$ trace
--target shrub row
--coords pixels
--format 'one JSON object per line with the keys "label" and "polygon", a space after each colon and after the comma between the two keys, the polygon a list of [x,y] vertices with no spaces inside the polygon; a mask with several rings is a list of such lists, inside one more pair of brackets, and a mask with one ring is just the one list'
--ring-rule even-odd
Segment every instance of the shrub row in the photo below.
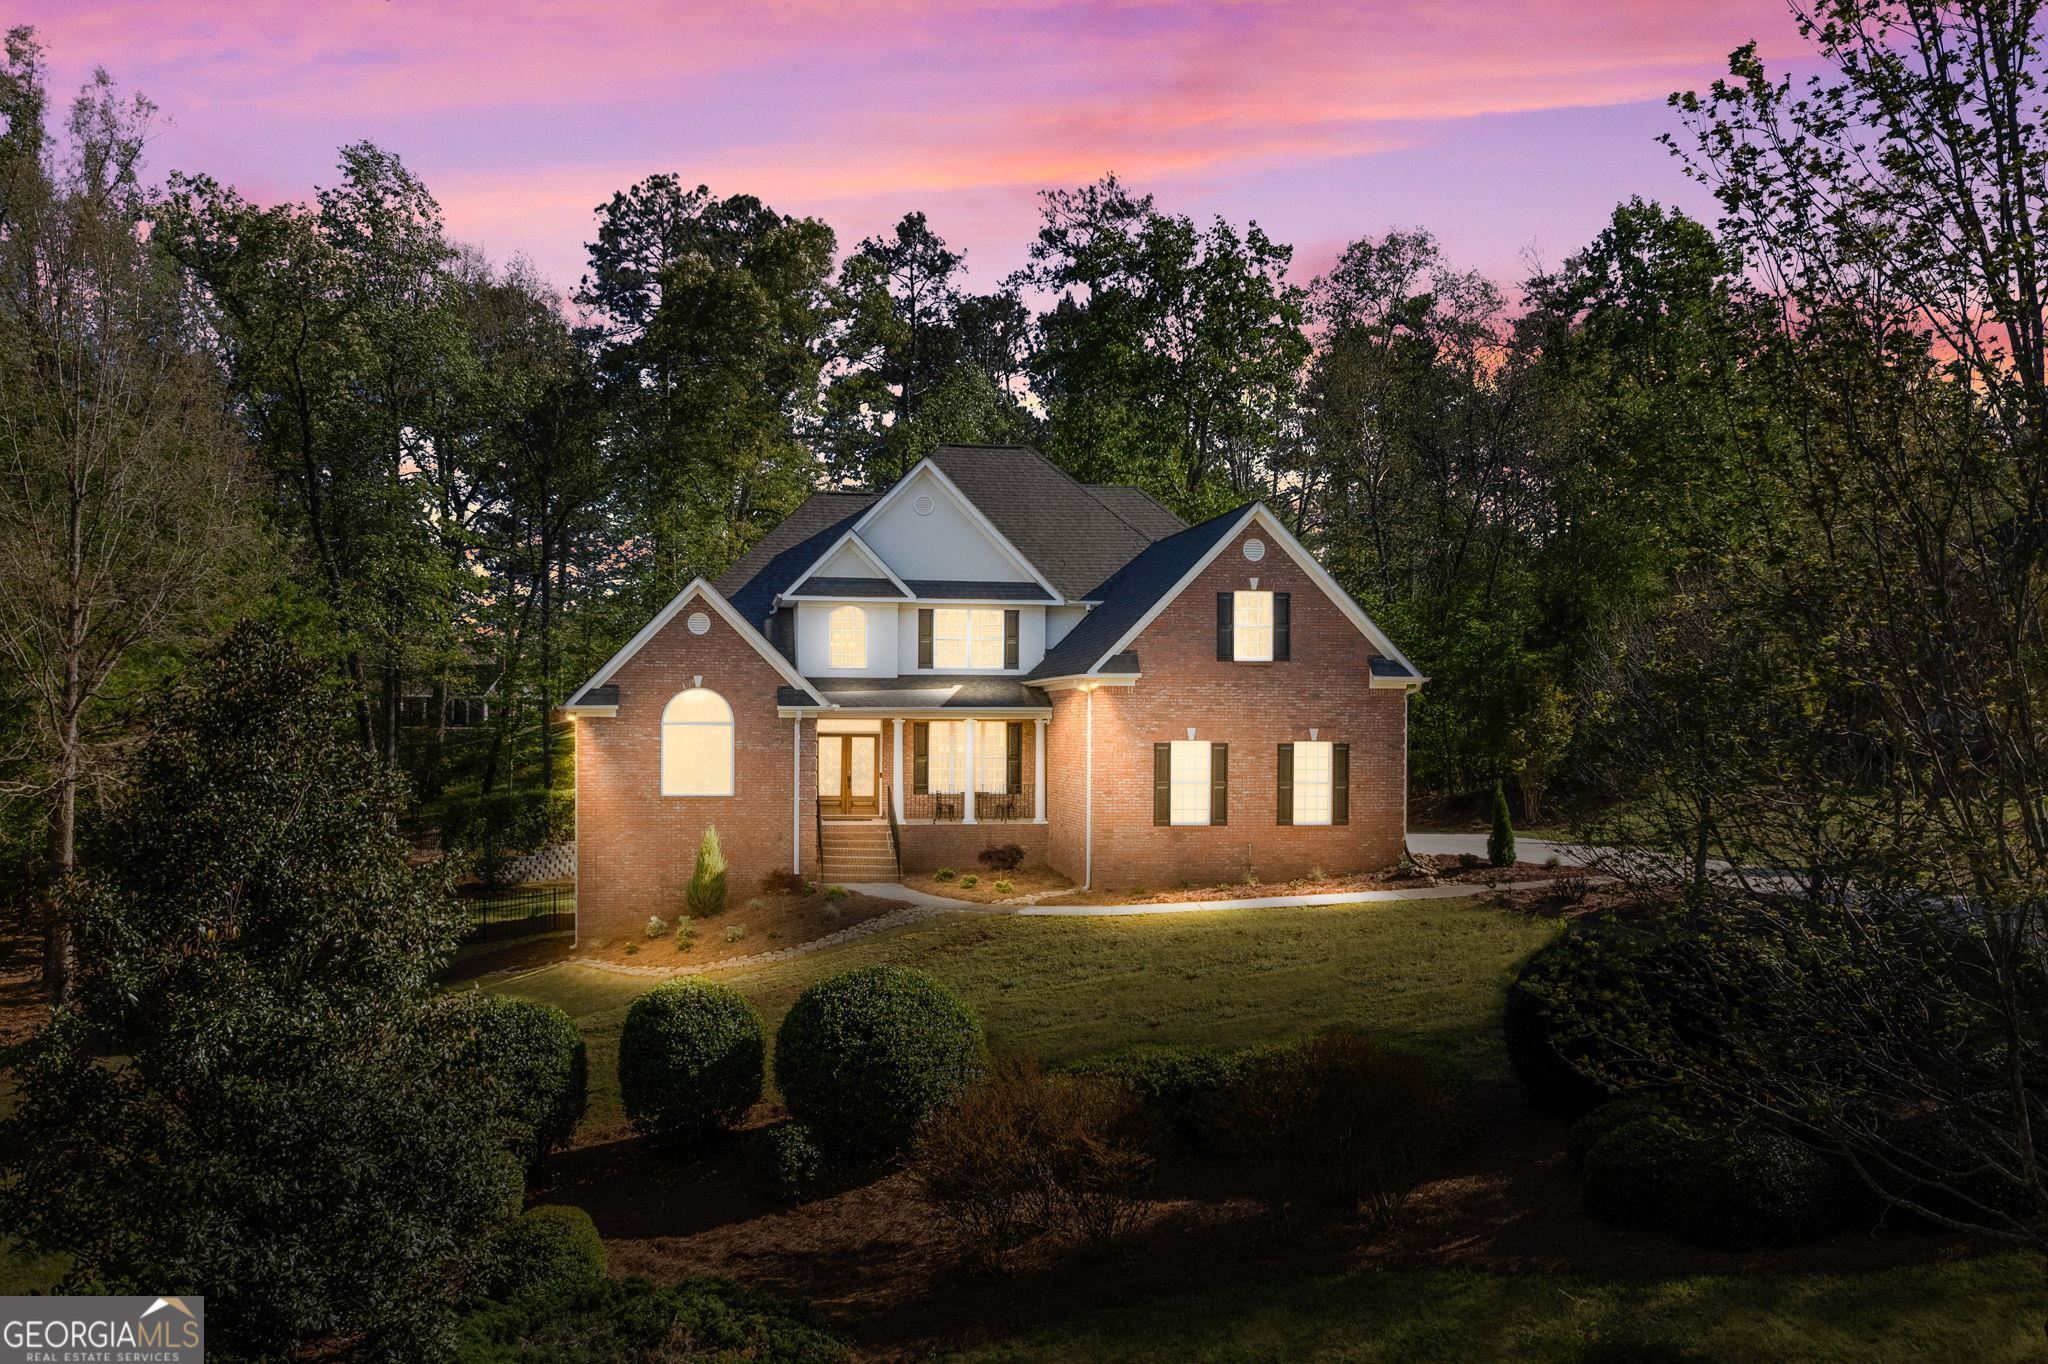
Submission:
{"label": "shrub row", "polygon": [[1812,1149],[1783,1134],[1755,1125],[1716,1130],[1663,1110],[1646,1100],[1624,1100],[1596,1110],[1575,1124],[1568,1153],[1579,1151],[1587,1212],[1615,1225],[1668,1232],[1693,1244],[1734,1251],[1796,1244],[1817,1237],[1847,1208],[1849,1189],[1838,1171]]}
{"label": "shrub row", "polygon": [[472,1000],[474,1029],[465,1060],[485,1074],[497,1091],[506,1128],[507,1148],[531,1166],[569,1142],[587,1107],[587,1051],[580,1032],[566,1012],[549,1004],[506,996],[477,994]]}
{"label": "shrub row", "polygon": [[573,795],[563,792],[515,791],[482,796],[450,798],[444,806],[439,823],[443,849],[450,852],[529,853],[573,838],[575,812]]}
{"label": "shrub row", "polygon": [[[877,965],[846,972],[813,985],[792,1006],[776,1038],[775,1071],[786,1106],[811,1137],[836,1159],[867,1159],[902,1151],[927,1116],[980,1076],[985,1050],[980,1027],[955,995],[925,975],[893,965]],[[735,1125],[763,1093],[767,1036],[762,1021],[747,999],[725,985],[676,979],[636,999],[627,1014],[619,1047],[619,1081],[627,1117],[640,1131],[663,1143],[685,1147]]]}

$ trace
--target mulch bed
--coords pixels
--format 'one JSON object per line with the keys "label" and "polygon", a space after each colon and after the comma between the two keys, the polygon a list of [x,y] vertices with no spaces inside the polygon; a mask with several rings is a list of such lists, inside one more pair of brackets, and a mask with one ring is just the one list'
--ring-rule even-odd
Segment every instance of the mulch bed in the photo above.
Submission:
{"label": "mulch bed", "polygon": [[[1073,886],[1070,879],[1044,867],[1023,867],[1007,872],[993,872],[978,866],[954,869],[957,877],[949,881],[941,880],[929,872],[906,873],[902,879],[902,884],[925,893],[981,903],[994,903],[1052,892],[1067,891]],[[1010,881],[1011,890],[997,891],[996,882],[1004,880]],[[976,876],[976,885],[963,887],[962,880],[969,875]]]}
{"label": "mulch bed", "polygon": [[1966,1255],[1982,1248],[1965,1237],[1882,1228],[1794,1248],[1732,1255],[1609,1227],[1582,1214],[1578,1180],[1563,1165],[1564,1123],[1531,1110],[1512,1084],[1482,1088],[1481,1141],[1441,1177],[1418,1189],[1396,1229],[1380,1236],[1360,1222],[1324,1221],[1293,1237],[1279,1235],[1228,1164],[1186,1158],[1162,1167],[1151,1215],[1128,1244],[1104,1259],[1043,1242],[1020,1249],[1006,1274],[994,1277],[966,1269],[952,1232],[922,1201],[910,1176],[900,1171],[869,1175],[804,1206],[785,1208],[768,1194],[765,1133],[780,1111],[763,1103],[744,1130],[710,1153],[687,1159],[665,1159],[627,1131],[607,1134],[554,1160],[551,1186],[535,1194],[540,1201],[574,1203],[590,1211],[609,1245],[613,1272],[670,1281],[714,1273],[809,1303],[873,1359],[900,1359],[1031,1331],[1060,1317],[1134,1298],[1234,1284],[1248,1275],[1455,1267],[1486,1272],[1660,1276],[1696,1273],[1835,1272]]}
{"label": "mulch bed", "polygon": [[1512,881],[1550,880],[1584,874],[1575,868],[1551,867],[1520,861],[1502,869],[1490,865],[1468,866],[1453,855],[1418,855],[1410,858],[1419,875],[1403,877],[1392,869],[1346,876],[1295,879],[1283,882],[1239,881],[1202,885],[1184,885],[1165,890],[1137,889],[1122,891],[1075,891],[1038,900],[1043,905],[1122,903],[1135,904],[1174,903],[1203,900],[1261,898],[1277,896],[1408,889],[1447,884],[1481,885]]}
{"label": "mulch bed", "polygon": [[[723,915],[693,920],[689,938],[679,938],[672,919],[661,937],[584,938],[579,944],[564,936],[509,946],[502,950],[465,954],[448,975],[457,980],[488,972],[528,968],[573,959],[636,967],[699,967],[794,947],[904,908],[903,902],[850,893],[831,898],[820,890],[798,896],[765,894],[733,898]],[[734,927],[740,930],[738,937],[727,936]]]}

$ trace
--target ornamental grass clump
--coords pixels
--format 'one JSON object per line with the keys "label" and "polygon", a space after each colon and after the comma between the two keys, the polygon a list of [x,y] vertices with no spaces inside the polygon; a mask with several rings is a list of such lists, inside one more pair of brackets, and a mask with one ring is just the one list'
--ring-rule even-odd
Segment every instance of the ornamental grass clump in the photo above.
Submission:
{"label": "ornamental grass clump", "polygon": [[708,826],[701,838],[694,871],[688,886],[686,898],[690,916],[697,918],[711,918],[723,912],[727,904],[727,864],[722,852],[716,826]]}

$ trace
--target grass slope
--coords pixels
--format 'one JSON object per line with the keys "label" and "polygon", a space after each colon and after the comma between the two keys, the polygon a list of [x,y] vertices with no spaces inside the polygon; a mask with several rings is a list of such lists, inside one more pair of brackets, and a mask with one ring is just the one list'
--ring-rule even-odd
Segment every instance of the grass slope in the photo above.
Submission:
{"label": "grass slope", "polygon": [[2048,1303],[2038,1259],[2015,1255],[1839,1276],[1704,1276],[1646,1281],[1414,1271],[1254,1282],[1229,1291],[1150,1299],[1131,1306],[1076,1317],[1046,1331],[956,1356],[958,1364],[1013,1364],[1054,1360],[1076,1364],[1152,1364],[1281,1360],[1363,1364],[1510,1359],[1535,1364],[1596,1358],[1606,1361],[1810,1361],[1814,1364],[1885,1364],[1889,1361],[1966,1360],[1988,1364],[2044,1358],[2041,1325]]}
{"label": "grass slope", "polygon": [[[1029,1052],[1051,1063],[1133,1044],[1238,1045],[1296,1037],[1338,1023],[1431,1041],[1486,1066],[1498,1065],[1498,1021],[1506,976],[1516,962],[1554,934],[1556,924],[1466,901],[1438,901],[1317,908],[1104,918],[946,917],[770,966],[716,974],[754,999],[772,1029],[802,989],[825,975],[884,960],[926,970],[958,990],[980,1014],[995,1050]],[[492,984],[493,988],[555,1003],[572,1014],[591,1044],[592,1123],[601,1129],[619,1122],[615,1069],[617,1038],[627,1007],[658,979],[565,964]]]}

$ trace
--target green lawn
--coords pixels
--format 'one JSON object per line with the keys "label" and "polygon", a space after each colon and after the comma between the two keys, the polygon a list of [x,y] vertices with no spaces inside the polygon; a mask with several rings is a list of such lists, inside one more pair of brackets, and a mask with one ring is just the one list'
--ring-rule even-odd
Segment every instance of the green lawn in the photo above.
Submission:
{"label": "green lawn", "polygon": [[[1337,1023],[1430,1040],[1489,1069],[1500,1065],[1497,1026],[1503,988],[1512,966],[1555,933],[1556,923],[1462,901],[1437,901],[1339,907],[1104,918],[947,917],[764,968],[715,974],[750,995],[773,1028],[800,990],[822,977],[857,965],[886,960],[926,970],[956,988],[981,1016],[995,1050],[1029,1052],[1050,1063],[1137,1043],[1235,1045],[1291,1038]],[[496,988],[561,1005],[590,1039],[593,1123],[607,1127],[619,1119],[615,1077],[616,1040],[626,1010],[656,979],[564,964],[492,985]]]}
{"label": "green lawn", "polygon": [[1608,1361],[1751,1361],[1882,1364],[1892,1361],[2038,1361],[2048,1356],[2042,1333],[2048,1295],[2038,1258],[2014,1254],[1965,1262],[1844,1275],[1704,1276],[1644,1281],[1420,1271],[1255,1281],[1230,1290],[1154,1298],[1127,1307],[1076,1316],[1043,1333],[956,1357],[963,1364],[1007,1364],[1054,1360],[1076,1364],[1180,1364],[1184,1361],[1342,1361],[1346,1364],[1401,1364],[1414,1360],[1568,1362],[1590,1357]]}

